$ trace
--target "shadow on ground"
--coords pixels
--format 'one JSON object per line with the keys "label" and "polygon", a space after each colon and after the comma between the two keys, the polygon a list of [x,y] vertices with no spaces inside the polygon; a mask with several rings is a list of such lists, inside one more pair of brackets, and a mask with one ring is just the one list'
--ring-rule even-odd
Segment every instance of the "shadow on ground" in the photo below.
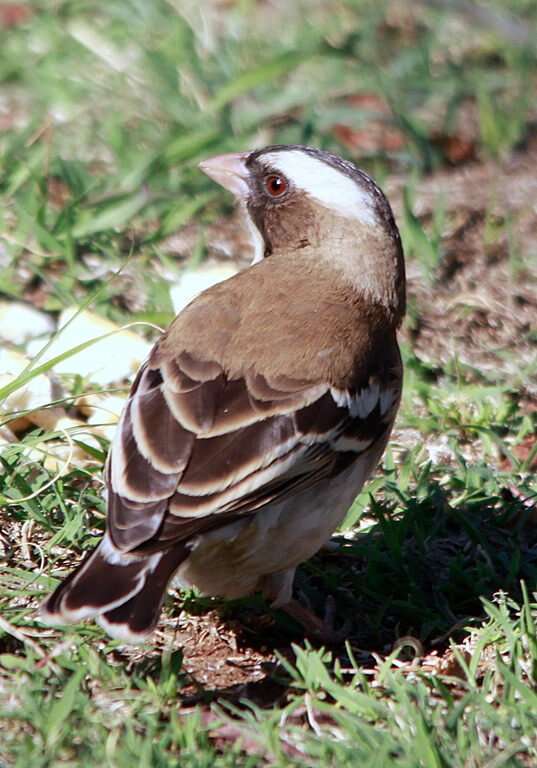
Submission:
{"label": "shadow on ground", "polygon": [[[318,555],[297,572],[296,593],[321,615],[328,595],[334,596],[337,608],[336,620],[353,619],[348,642],[357,661],[366,668],[376,665],[373,654],[388,655],[400,638],[411,637],[412,654],[418,647],[423,655],[447,652],[450,642],[461,642],[471,627],[484,617],[483,599],[490,600],[499,590],[519,601],[521,580],[525,581],[530,592],[537,587],[537,530],[534,507],[508,490],[496,497],[474,498],[459,506],[453,505],[453,487],[449,492],[432,481],[419,497],[409,497],[404,508],[392,509],[386,504],[374,506],[377,522],[351,540],[337,535],[331,542],[336,545]],[[168,617],[168,626],[174,634],[166,640],[181,652],[183,678],[182,700],[184,705],[223,698],[235,702],[247,698],[260,706],[271,706],[285,698],[289,683],[277,657],[293,658],[292,643],[304,644],[304,632],[280,611],[270,611],[260,598],[227,603],[188,596],[182,605],[171,603],[170,610],[175,617],[186,606],[188,619]],[[158,678],[161,673],[160,655],[130,660],[133,673]],[[348,662],[345,642],[330,650],[344,663]]]}

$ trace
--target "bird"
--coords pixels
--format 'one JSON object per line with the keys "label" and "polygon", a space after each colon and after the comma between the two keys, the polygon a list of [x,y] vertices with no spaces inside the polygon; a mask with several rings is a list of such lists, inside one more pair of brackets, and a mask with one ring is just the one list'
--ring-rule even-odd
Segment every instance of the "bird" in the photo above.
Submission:
{"label": "bird", "polygon": [[390,204],[378,185],[353,163],[327,151],[300,145],[274,145],[248,152],[219,155],[200,163],[200,169],[237,198],[251,231],[255,251],[251,266],[206,290],[182,310],[156,343],[135,377],[106,461],[107,522],[101,542],[41,605],[40,617],[46,624],[69,624],[93,618],[111,637],[133,645],[147,641],[157,627],[169,584],[196,589],[204,595],[233,599],[261,592],[273,607],[285,610],[313,634],[329,630],[328,624],[293,596],[294,571],[327,543],[383,455],[400,405],[403,371],[397,336],[405,311],[405,269],[402,243]]}

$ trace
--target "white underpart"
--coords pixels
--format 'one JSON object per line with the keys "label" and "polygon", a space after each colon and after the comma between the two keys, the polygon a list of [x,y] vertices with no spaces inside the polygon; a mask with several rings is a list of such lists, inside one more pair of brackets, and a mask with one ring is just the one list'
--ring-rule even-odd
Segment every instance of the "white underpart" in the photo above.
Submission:
{"label": "white underpart", "polygon": [[318,159],[299,150],[287,150],[263,155],[263,162],[272,169],[279,171],[297,187],[319,202],[324,206],[337,212],[343,217],[356,219],[365,224],[373,225],[377,222],[374,201],[368,190],[337,169]]}

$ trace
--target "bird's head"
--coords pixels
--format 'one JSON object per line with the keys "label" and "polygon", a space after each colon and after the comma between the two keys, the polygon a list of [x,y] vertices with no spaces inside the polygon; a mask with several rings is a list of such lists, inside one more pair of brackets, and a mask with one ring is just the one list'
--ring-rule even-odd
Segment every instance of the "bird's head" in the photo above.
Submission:
{"label": "bird's head", "polygon": [[342,271],[355,288],[402,314],[404,310],[404,264],[399,234],[391,208],[384,194],[370,177],[350,162],[328,152],[305,146],[291,145],[276,145],[247,153],[225,154],[203,161],[200,165],[201,170],[232,193],[246,209],[256,245],[255,262],[272,255],[290,255],[297,250],[316,259],[327,260]]}

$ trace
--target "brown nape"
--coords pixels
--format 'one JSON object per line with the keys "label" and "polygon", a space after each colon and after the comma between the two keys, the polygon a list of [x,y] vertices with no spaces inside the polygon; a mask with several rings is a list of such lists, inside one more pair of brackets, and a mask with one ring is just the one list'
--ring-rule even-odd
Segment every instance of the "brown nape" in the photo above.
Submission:
{"label": "brown nape", "polygon": [[[312,262],[324,262],[331,266],[337,279],[336,271],[352,284],[354,289],[370,300],[388,306],[400,323],[405,310],[405,267],[400,236],[388,202],[382,197],[384,204],[374,210],[378,222],[371,224],[339,215],[335,211],[327,208],[301,190],[293,190],[283,201],[276,203],[267,202],[266,198],[259,193],[254,192],[248,204],[248,211],[265,242],[265,256],[274,257],[281,254],[291,259],[298,255],[309,258]],[[313,271],[310,279],[317,279]]]}

